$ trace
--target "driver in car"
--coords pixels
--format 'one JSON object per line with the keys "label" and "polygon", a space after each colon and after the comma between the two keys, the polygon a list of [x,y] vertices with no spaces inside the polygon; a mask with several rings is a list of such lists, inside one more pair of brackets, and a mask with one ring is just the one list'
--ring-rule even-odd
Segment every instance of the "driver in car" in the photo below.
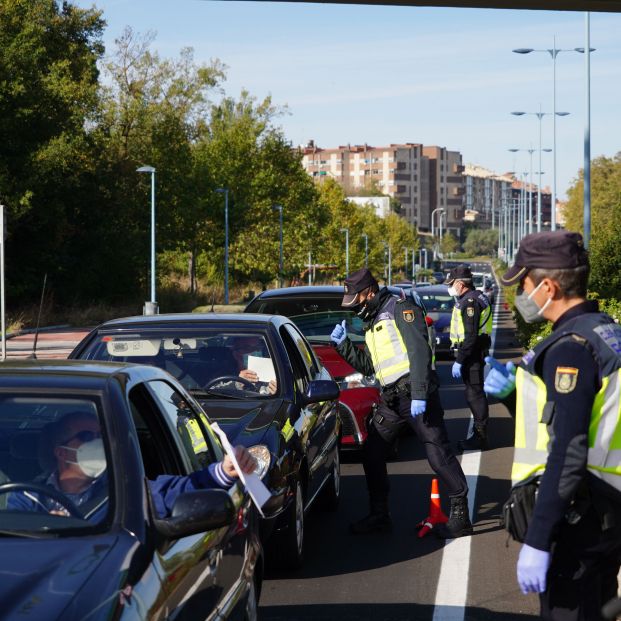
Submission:
{"label": "driver in car", "polygon": [[[232,349],[233,356],[238,365],[239,371],[239,376],[255,384],[259,382],[260,378],[257,372],[249,368],[249,357],[253,356],[261,358],[266,358],[263,354],[264,346],[264,340],[262,337],[250,336],[240,336],[235,338]],[[259,393],[274,395],[277,391],[277,383],[275,379],[270,379],[266,386],[259,386]]]}
{"label": "driver in car", "polygon": [[[50,440],[56,464],[54,472],[46,479],[45,484],[60,492],[78,508],[89,505],[90,514],[86,518],[95,523],[104,519],[107,509],[107,465],[99,421],[96,415],[85,412],[72,412],[59,419],[52,429]],[[200,489],[231,488],[238,476],[230,456],[226,455],[222,461],[187,475],[161,475],[148,483],[155,508],[160,519],[170,516],[175,500],[180,494]],[[25,490],[11,493],[7,500],[7,510],[46,512],[57,515],[70,515],[70,511],[60,502],[50,497]],[[257,464],[245,447],[237,446],[234,454],[243,473],[251,473]],[[92,507],[90,501],[101,497],[101,503]]]}

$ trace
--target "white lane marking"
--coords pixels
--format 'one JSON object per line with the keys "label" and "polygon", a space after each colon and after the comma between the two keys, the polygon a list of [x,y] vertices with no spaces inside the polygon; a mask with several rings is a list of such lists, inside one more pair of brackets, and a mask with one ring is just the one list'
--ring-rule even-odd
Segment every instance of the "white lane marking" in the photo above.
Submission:
{"label": "white lane marking", "polygon": [[[447,540],[443,548],[441,566],[436,593],[433,617],[433,621],[464,621],[467,602],[470,561],[471,537],[462,537],[454,540]],[[460,461],[469,486],[468,499],[471,521],[475,522],[475,500],[480,464],[481,451],[469,451],[462,454]],[[494,351],[498,322],[500,294],[496,297],[493,317],[490,356]],[[471,417],[468,434],[472,432],[473,421]]]}

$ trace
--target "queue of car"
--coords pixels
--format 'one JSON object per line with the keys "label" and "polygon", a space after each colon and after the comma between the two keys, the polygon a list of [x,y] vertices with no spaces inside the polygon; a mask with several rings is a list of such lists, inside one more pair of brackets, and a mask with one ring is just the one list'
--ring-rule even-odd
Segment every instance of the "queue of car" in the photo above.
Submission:
{"label": "queue of car", "polygon": [[[364,343],[364,323],[354,312],[341,308],[342,286],[309,286],[263,291],[239,314],[177,314],[133,317],[108,321],[90,332],[64,362],[5,362],[0,368],[0,533],[5,538],[3,556],[13,569],[0,588],[6,618],[29,615],[49,619],[142,619],[173,618],[256,619],[264,565],[293,569],[302,566],[304,555],[304,523],[311,506],[335,511],[340,499],[340,448],[360,448],[366,436],[366,421],[379,401],[379,387],[374,377],[364,377],[344,361],[329,340],[334,325],[346,320],[349,337],[361,348]],[[232,444],[245,446],[256,462],[255,473],[269,490],[269,499],[259,510],[239,481],[226,489],[201,489],[177,495],[169,514],[161,515],[150,484],[162,476],[187,477],[222,461],[224,452],[212,425],[216,421]],[[79,506],[54,483],[56,446],[51,443],[60,421],[78,411],[89,412],[97,423],[101,454],[81,456],[92,470],[97,463],[97,493]],[[450,319],[454,302],[445,284],[402,283],[390,289],[399,296],[414,295],[427,311],[431,342],[437,356],[450,352]],[[15,505],[14,497],[26,498],[35,511]],[[63,450],[74,439],[61,437]],[[24,585],[23,576],[36,576]]]}

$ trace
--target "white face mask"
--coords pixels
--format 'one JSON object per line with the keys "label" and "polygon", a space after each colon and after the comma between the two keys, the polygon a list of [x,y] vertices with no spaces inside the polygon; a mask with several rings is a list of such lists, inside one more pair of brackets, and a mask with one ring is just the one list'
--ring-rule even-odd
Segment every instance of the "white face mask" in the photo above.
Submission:
{"label": "white face mask", "polygon": [[76,448],[65,446],[61,447],[76,452],[76,461],[66,460],[67,463],[76,464],[88,478],[97,478],[106,470],[107,464],[103,442],[101,438],[97,438],[88,442],[84,442],[80,447]]}
{"label": "white face mask", "polygon": [[459,295],[459,294],[456,289],[454,284],[448,287],[448,294],[452,296],[453,297],[458,297]]}

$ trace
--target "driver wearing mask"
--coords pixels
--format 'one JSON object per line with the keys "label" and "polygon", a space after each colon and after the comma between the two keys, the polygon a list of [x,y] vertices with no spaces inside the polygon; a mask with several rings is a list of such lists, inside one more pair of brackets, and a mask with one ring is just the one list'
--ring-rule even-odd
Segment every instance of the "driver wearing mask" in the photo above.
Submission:
{"label": "driver wearing mask", "polygon": [[[58,420],[51,433],[51,442],[56,468],[43,483],[60,492],[78,508],[87,505],[89,513],[86,517],[90,522],[97,523],[105,517],[107,511],[108,487],[106,458],[99,421],[96,415],[84,412],[72,412]],[[211,464],[206,468],[185,476],[175,475],[160,475],[154,480],[147,480],[158,518],[169,517],[176,498],[182,493],[202,489],[218,488],[227,489],[233,485],[238,476],[230,458],[226,455],[222,462]],[[53,498],[27,491],[10,493],[7,502],[7,510],[47,512],[56,515],[70,515],[68,509]],[[242,446],[237,446],[235,450],[237,460],[244,473],[251,473],[257,464],[251,454]],[[101,502],[97,505],[96,498],[101,498]]]}
{"label": "driver wearing mask", "polygon": [[[248,368],[250,356],[269,359],[269,356],[264,355],[264,347],[265,345],[263,337],[249,336],[235,337],[234,345],[232,349],[233,356],[239,368],[239,376],[255,384],[259,381],[259,376],[257,372]],[[277,391],[277,384],[276,380],[270,380],[267,385],[259,387],[259,392],[267,394],[274,395]]]}

